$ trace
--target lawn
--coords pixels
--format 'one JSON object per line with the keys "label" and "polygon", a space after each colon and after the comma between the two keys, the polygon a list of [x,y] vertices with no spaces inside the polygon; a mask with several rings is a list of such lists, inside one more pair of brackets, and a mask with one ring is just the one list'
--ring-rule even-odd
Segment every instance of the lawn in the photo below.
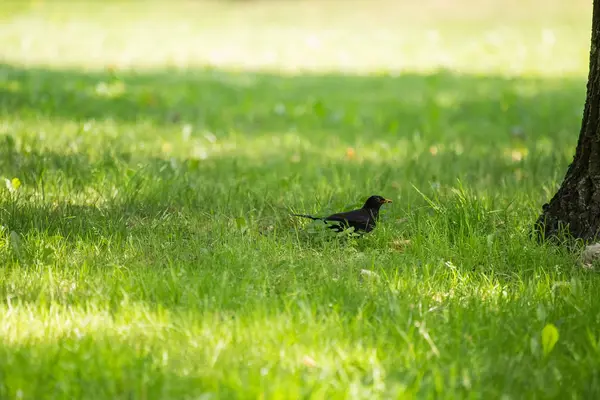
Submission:
{"label": "lawn", "polygon": [[[527,1],[268,1],[78,2],[9,0],[0,9],[0,370],[0,399],[193,399],[558,398],[599,398],[600,388],[600,277],[564,248],[535,242],[529,236],[533,223],[558,186],[574,153],[585,98],[591,17],[591,2]],[[332,235],[319,224],[289,217],[290,212],[323,214],[359,206],[372,193],[394,200],[383,207],[378,229],[362,238]],[[542,331],[550,325],[559,332],[555,346]]]}

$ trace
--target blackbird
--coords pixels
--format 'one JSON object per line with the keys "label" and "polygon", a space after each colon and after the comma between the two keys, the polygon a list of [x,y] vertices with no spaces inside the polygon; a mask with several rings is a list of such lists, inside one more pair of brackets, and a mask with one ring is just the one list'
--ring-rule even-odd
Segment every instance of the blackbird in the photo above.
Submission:
{"label": "blackbird", "polygon": [[350,211],[338,213],[325,217],[316,217],[304,214],[291,214],[294,216],[309,218],[313,220],[320,220],[326,222],[334,222],[339,223],[328,225],[328,228],[335,230],[336,232],[340,232],[350,227],[353,227],[355,232],[361,231],[366,233],[371,231],[375,228],[381,206],[386,203],[392,203],[391,200],[383,198],[382,196],[375,195],[368,198],[362,208]]}

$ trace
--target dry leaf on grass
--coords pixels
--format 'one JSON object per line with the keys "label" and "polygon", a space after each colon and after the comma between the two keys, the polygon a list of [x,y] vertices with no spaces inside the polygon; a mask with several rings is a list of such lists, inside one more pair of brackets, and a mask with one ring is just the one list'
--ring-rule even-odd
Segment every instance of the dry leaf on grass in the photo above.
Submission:
{"label": "dry leaf on grass", "polygon": [[346,157],[349,159],[354,159],[356,155],[355,149],[351,147],[348,147],[346,150]]}
{"label": "dry leaf on grass", "polygon": [[396,239],[391,242],[391,247],[395,250],[401,252],[405,251],[405,250],[411,243],[411,241],[407,239]]}
{"label": "dry leaf on grass", "polygon": [[303,364],[309,367],[316,367],[317,365],[316,361],[311,357],[307,355],[303,357]]}

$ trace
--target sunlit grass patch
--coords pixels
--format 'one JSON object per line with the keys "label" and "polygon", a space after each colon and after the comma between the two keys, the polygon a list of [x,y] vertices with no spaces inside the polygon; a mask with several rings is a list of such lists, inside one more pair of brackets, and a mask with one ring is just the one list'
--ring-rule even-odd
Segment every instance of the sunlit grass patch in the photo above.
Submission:
{"label": "sunlit grass patch", "polygon": [[[266,2],[237,3],[200,1],[194,2],[178,1],[169,6],[155,1],[149,6],[116,2],[103,3],[83,2],[65,7],[61,2],[31,2],[29,7],[8,8],[0,32],[5,39],[0,54],[5,61],[19,63],[82,66],[89,68],[137,68],[170,66],[176,68],[191,68],[208,65],[220,68],[264,69],[296,73],[305,70],[320,70],[358,72],[420,70],[424,72],[442,68],[481,73],[490,72],[512,75],[528,74],[549,76],[576,75],[587,66],[590,4],[580,1],[568,3],[532,1],[503,3],[462,1],[447,3],[430,0],[415,5],[404,1],[384,1],[375,2],[357,1],[343,5],[330,1],[320,2],[316,9],[312,2],[288,2],[277,4]],[[81,15],[94,16],[82,19]]]}

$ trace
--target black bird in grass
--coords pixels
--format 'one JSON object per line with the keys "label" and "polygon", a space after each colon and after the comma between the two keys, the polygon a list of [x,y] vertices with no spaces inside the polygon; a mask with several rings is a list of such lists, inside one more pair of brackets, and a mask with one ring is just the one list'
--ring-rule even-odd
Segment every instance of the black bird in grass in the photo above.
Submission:
{"label": "black bird in grass", "polygon": [[335,230],[336,232],[340,232],[353,226],[355,232],[361,231],[366,233],[372,231],[375,227],[378,219],[380,207],[386,203],[392,203],[391,200],[383,198],[382,196],[375,195],[368,198],[362,208],[350,211],[333,214],[326,217],[316,217],[304,214],[291,214],[294,216],[309,218],[313,220],[321,220],[325,222],[336,222],[339,224],[334,224],[328,225],[328,228]]}

